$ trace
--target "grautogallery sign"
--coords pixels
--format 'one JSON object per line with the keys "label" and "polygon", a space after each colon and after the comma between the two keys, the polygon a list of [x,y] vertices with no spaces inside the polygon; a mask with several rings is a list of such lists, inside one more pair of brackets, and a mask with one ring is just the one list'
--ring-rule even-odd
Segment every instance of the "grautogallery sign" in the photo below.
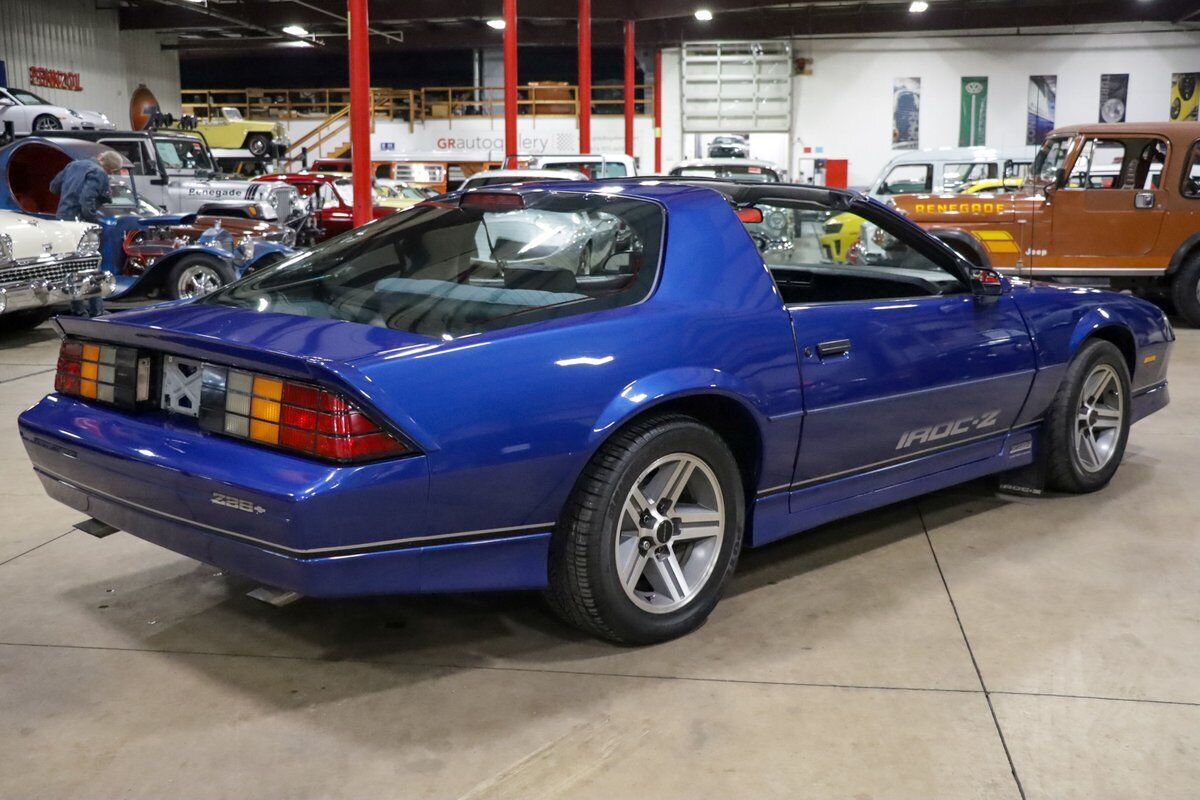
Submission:
{"label": "grautogallery sign", "polygon": [[[480,119],[473,120],[429,120],[415,124],[411,131],[407,122],[378,122],[372,136],[372,151],[380,157],[393,158],[401,155],[446,160],[499,160],[506,155],[502,120]],[[574,118],[538,120],[537,126],[522,125],[519,131],[517,155],[546,155],[578,152],[579,135]],[[624,153],[623,121],[619,118],[600,120],[593,118],[592,151],[596,153]],[[649,118],[639,118],[635,122],[635,145],[638,152],[650,152],[653,147],[653,127]]]}

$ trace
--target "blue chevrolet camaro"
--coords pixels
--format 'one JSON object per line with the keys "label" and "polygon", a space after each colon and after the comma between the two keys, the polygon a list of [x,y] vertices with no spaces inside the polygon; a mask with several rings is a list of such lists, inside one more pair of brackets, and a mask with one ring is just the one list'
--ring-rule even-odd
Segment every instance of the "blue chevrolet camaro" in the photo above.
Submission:
{"label": "blue chevrolet camaro", "polygon": [[[23,443],[48,494],[99,522],[263,583],[314,596],[541,588],[564,619],[596,635],[626,644],[659,641],[694,629],[713,610],[744,546],[758,547],[830,520],[996,472],[1027,485],[1081,493],[1104,487],[1118,467],[1132,423],[1167,404],[1166,366],[1173,332],[1162,311],[1142,300],[1089,288],[1021,283],[974,267],[887,207],[850,192],[787,185],[633,179],[616,182],[532,184],[443,196],[363,227],[200,299],[93,319],[65,318],[54,392],[19,417]],[[872,224],[876,251],[856,264],[830,263],[820,249],[821,222],[831,214],[853,214]]]}

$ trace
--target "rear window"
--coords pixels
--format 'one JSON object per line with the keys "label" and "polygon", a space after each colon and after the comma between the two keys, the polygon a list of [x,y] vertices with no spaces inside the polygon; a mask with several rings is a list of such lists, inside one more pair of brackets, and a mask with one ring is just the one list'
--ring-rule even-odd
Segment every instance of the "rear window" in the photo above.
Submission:
{"label": "rear window", "polygon": [[716,166],[678,167],[670,172],[674,176],[706,178],[720,178],[742,183],[780,183],[779,175],[771,169],[758,166],[739,165],[735,166],[722,165]]}
{"label": "rear window", "polygon": [[456,199],[422,204],[333,239],[312,250],[250,276],[206,297],[202,302],[361,323],[443,338],[632,304],[647,297],[656,279],[664,226],[662,208],[648,201],[594,194],[536,192],[525,196],[526,208],[505,211],[493,206],[460,208]]}

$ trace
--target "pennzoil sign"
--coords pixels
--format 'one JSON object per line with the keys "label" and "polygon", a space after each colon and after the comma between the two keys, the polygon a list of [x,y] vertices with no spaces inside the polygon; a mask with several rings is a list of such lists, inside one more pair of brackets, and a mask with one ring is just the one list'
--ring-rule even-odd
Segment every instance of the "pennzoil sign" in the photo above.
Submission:
{"label": "pennzoil sign", "polygon": [[35,66],[29,68],[29,84],[33,86],[50,88],[69,91],[82,91],[81,78],[80,73],[57,70]]}

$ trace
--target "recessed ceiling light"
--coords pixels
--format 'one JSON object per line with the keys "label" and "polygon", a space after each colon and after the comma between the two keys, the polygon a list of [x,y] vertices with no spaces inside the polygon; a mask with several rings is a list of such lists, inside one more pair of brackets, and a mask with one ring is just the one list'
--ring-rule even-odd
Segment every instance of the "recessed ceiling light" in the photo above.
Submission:
{"label": "recessed ceiling light", "polygon": [[920,13],[924,12],[928,9],[929,5],[925,0],[915,0],[910,4],[909,11],[912,13]]}
{"label": "recessed ceiling light", "polygon": [[713,19],[713,15],[710,10],[701,8],[695,11],[694,15],[697,20],[702,21],[710,21]]}
{"label": "recessed ceiling light", "polygon": [[506,23],[504,19],[489,19],[486,24],[491,28],[497,30],[504,30],[506,26]]}
{"label": "recessed ceiling light", "polygon": [[282,29],[284,33],[298,37],[305,37],[309,35],[309,32],[304,28],[298,25],[288,25]]}

